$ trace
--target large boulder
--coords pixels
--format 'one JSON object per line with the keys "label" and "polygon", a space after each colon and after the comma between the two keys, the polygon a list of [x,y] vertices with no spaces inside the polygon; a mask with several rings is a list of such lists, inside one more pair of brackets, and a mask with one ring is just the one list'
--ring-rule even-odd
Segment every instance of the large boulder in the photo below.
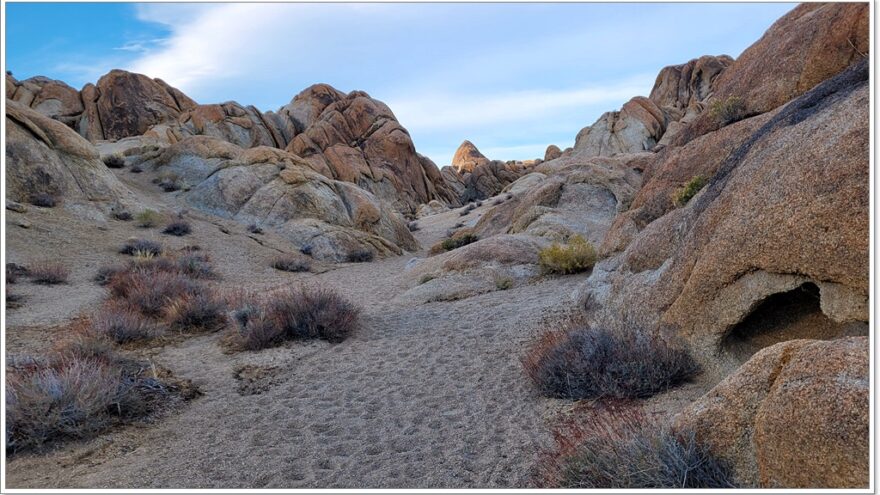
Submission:
{"label": "large boulder", "polygon": [[452,160],[451,167],[460,173],[471,172],[478,166],[488,164],[490,160],[482,154],[472,142],[465,140],[456,151]]}
{"label": "large boulder", "polygon": [[[604,324],[654,326],[685,337],[708,372],[723,376],[763,346],[795,338],[823,338],[866,333],[868,317],[869,110],[868,62],[863,60],[769,115],[756,117],[761,126],[743,125],[748,137],[729,153],[707,184],[686,206],[669,211],[635,234],[622,253],[598,263],[582,296],[592,315]],[[694,159],[703,154],[696,148],[690,150]],[[680,156],[679,164],[693,161],[687,156]]]}
{"label": "large boulder", "polygon": [[109,211],[114,205],[134,204],[132,193],[118,181],[100,159],[97,151],[91,144],[65,125],[15,101],[7,99],[5,152],[6,156],[6,198],[20,202],[29,202],[38,195],[46,195],[53,198],[62,206],[68,209],[79,210],[86,206],[90,211]]}
{"label": "large boulder", "polygon": [[326,85],[318,85],[304,90],[279,112],[290,116],[302,131],[291,140],[286,149],[311,163],[312,168],[319,171],[329,178],[353,183],[388,201],[405,214],[414,215],[419,205],[437,199],[455,203],[455,196],[443,180],[437,167],[428,159],[418,154],[409,135],[385,104],[371,98],[363,91],[354,91],[345,96]]}
{"label": "large boulder", "polygon": [[650,99],[643,97],[635,97],[625,104],[620,111],[610,112],[605,113],[591,126],[586,127],[578,133],[574,148],[575,152],[591,156],[610,156],[621,153],[630,153],[650,150],[658,143],[666,128],[666,120],[661,109]]}
{"label": "large boulder", "polygon": [[501,202],[492,206],[474,226],[475,231],[482,237],[498,234],[510,234],[521,233],[554,240],[565,240],[574,235],[582,235],[597,246],[604,237],[614,218],[628,207],[641,184],[640,164],[646,159],[655,156],[649,152],[635,155],[619,155],[615,157],[584,156],[580,154],[562,157],[529,169],[535,171],[524,175],[503,189],[510,197],[505,196]]}
{"label": "large boulder", "polygon": [[151,79],[146,76],[121,70],[113,70],[100,78],[94,88],[83,89],[83,100],[86,110],[83,116],[87,121],[78,124],[89,140],[116,140],[127,137],[141,135],[154,125],[163,122],[175,121],[184,112],[194,109],[197,105],[193,100],[160,79]]}
{"label": "large boulder", "polygon": [[15,101],[31,108],[45,116],[59,120],[72,127],[83,110],[83,103],[78,91],[63,82],[40,76],[31,78],[20,82],[15,80],[11,75],[7,75],[7,97]]}
{"label": "large boulder", "polygon": [[764,349],[705,395],[683,411],[674,420],[675,428],[695,433],[697,440],[718,458],[730,463],[740,484],[768,488],[868,488],[870,471],[869,398],[870,391],[869,344],[867,337],[851,337],[832,341],[792,340]]}
{"label": "large boulder", "polygon": [[290,240],[293,245],[319,259],[330,261],[344,261],[365,250],[379,256],[397,255],[406,250],[413,251],[419,248],[401,215],[385,202],[350,183],[331,179],[311,169],[307,161],[287,151],[267,146],[244,149],[218,138],[206,136],[187,137],[165,149],[158,157],[147,161],[161,173],[171,174],[184,183],[183,200],[193,207],[214,215],[274,230]]}
{"label": "large boulder", "polygon": [[[863,3],[805,3],[798,6],[774,23],[759,41],[752,45],[718,77],[715,83],[714,100],[722,103],[736,98],[742,105],[741,115],[754,115],[772,110],[809,90],[821,82],[845,69],[858,59],[866,58],[869,51],[869,6]],[[682,144],[726,124],[708,111],[686,127],[672,142]],[[773,63],[771,71],[767,64],[771,59]]]}

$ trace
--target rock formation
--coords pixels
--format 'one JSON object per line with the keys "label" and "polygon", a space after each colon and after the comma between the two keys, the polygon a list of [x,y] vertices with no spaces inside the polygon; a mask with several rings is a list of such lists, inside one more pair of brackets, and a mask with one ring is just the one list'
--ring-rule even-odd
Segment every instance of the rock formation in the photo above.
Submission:
{"label": "rock formation", "polygon": [[[633,239],[622,253],[601,263],[588,284],[591,303],[605,308],[596,312],[619,325],[637,322],[648,327],[659,325],[688,339],[707,369],[723,373],[742,363],[742,356],[725,348],[728,344],[749,345],[750,340],[763,335],[765,344],[773,339],[828,337],[866,332],[868,283],[868,61],[863,60],[769,115],[754,118],[761,124],[730,152],[704,190],[687,204],[656,219],[635,235],[637,224],[629,228]],[[748,318],[765,303],[772,305],[765,310],[798,314],[769,328],[758,326]],[[799,290],[818,292],[812,302],[797,295]],[[699,147],[681,152],[699,155]],[[729,340],[738,335],[747,342],[739,343]],[[685,155],[679,163],[693,162]]]}
{"label": "rock formation", "polygon": [[443,180],[437,167],[427,158],[417,153],[408,132],[402,127],[388,107],[360,90],[345,95],[326,85],[317,85],[304,90],[279,112],[292,118],[296,127],[304,129],[291,140],[286,149],[312,164],[313,168],[330,178],[353,183],[392,203],[401,211],[409,215],[414,215],[419,205],[437,199],[455,203],[456,199]]}
{"label": "rock formation", "polygon": [[308,162],[289,152],[270,147],[242,148],[217,138],[193,135],[173,144],[156,157],[143,160],[143,167],[153,166],[162,174],[170,174],[181,182],[183,200],[193,207],[214,215],[273,230],[290,240],[295,247],[309,253],[318,260],[345,261],[358,252],[366,250],[378,256],[399,255],[403,249],[414,250],[419,248],[400,214],[383,201],[350,183],[330,179],[312,170]]}
{"label": "rock formation", "polygon": [[474,144],[467,140],[465,140],[456,151],[452,160],[451,167],[458,173],[472,173],[477,166],[489,164],[489,159],[484,156],[477,148]]}
{"label": "rock formation", "polygon": [[866,488],[869,483],[869,350],[867,337],[854,337],[832,341],[792,340],[764,349],[705,395],[677,416],[676,428],[695,432],[698,440],[716,456],[732,465],[742,485],[769,488]]}
{"label": "rock formation", "polygon": [[8,199],[20,202],[32,202],[40,196],[47,196],[60,206],[72,209],[87,209],[86,213],[93,211],[108,212],[114,206],[134,203],[132,195],[116,178],[99,159],[99,154],[91,144],[62,123],[47,117],[21,103],[6,99],[6,191]]}

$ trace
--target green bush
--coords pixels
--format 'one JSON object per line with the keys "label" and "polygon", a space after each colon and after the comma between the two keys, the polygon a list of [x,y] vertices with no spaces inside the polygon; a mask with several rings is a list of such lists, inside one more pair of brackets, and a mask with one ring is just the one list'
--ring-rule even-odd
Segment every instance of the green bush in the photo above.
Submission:
{"label": "green bush", "polygon": [[746,115],[746,107],[743,99],[735,96],[731,96],[725,99],[713,101],[710,107],[710,116],[722,125],[726,125],[743,119]]}
{"label": "green bush", "polygon": [[564,245],[555,242],[549,247],[542,249],[539,253],[539,264],[546,273],[570,274],[584,271],[592,268],[598,258],[594,247],[583,237],[577,234],[569,239],[568,243]]}
{"label": "green bush", "polygon": [[674,192],[672,199],[676,207],[684,207],[706,184],[706,180],[700,175],[694,177],[683,186]]}

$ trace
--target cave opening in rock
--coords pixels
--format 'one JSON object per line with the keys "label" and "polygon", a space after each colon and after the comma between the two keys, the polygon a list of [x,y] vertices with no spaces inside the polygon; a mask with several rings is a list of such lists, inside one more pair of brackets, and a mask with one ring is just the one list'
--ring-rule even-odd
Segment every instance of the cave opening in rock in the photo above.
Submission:
{"label": "cave opening in rock", "polygon": [[722,351],[732,356],[740,362],[744,362],[761,349],[785,341],[797,339],[814,339],[829,340],[843,336],[868,334],[868,324],[863,322],[839,323],[829,318],[822,312],[820,304],[820,291],[816,284],[807,282],[790,291],[770,295],[756,306],[753,311],[727,332],[721,343]]}

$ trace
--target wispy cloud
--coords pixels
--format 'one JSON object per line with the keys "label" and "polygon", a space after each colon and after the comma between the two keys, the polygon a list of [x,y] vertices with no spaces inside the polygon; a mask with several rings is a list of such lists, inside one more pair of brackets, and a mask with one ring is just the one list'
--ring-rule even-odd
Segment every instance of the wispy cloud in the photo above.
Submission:
{"label": "wispy cloud", "polygon": [[454,128],[481,126],[503,123],[519,123],[527,121],[543,120],[562,111],[569,112],[597,105],[605,105],[610,109],[634,96],[645,93],[650,90],[654,75],[643,74],[604,86],[588,86],[580,88],[556,90],[542,89],[506,92],[490,94],[454,93],[441,94],[429,93],[402,99],[392,97],[387,102],[403,125],[425,131],[448,130]]}

